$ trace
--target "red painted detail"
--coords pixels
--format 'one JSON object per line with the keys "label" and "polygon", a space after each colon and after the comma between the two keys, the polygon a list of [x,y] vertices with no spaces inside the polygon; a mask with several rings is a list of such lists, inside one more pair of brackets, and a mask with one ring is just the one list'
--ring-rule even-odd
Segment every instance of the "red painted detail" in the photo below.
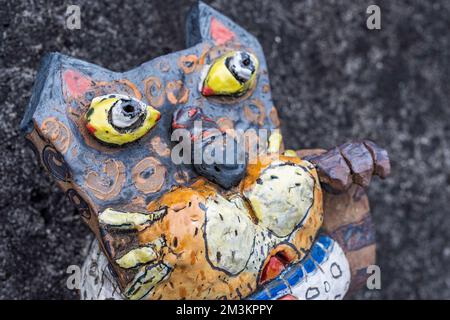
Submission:
{"label": "red painted detail", "polygon": [[63,74],[63,79],[66,84],[66,87],[70,96],[75,97],[79,97],[83,95],[90,88],[92,84],[92,82],[90,79],[78,72],[73,70],[66,70]]}
{"label": "red painted detail", "polygon": [[175,129],[182,129],[186,128],[186,126],[179,124],[174,121],[172,123],[172,128]]}
{"label": "red painted detail", "polygon": [[279,299],[276,300],[299,300],[296,297],[290,294],[288,294],[284,296],[279,298]]}
{"label": "red painted detail", "polygon": [[206,130],[202,132],[202,135],[203,139],[207,139],[209,137],[213,135],[213,134],[212,130]]}
{"label": "red painted detail", "polygon": [[210,122],[214,122],[214,120],[210,118],[205,115],[203,115],[202,118],[203,121]]}
{"label": "red painted detail", "polygon": [[216,44],[217,45],[222,45],[234,39],[235,38],[235,34],[226,27],[218,20],[214,17],[212,17],[211,20],[210,26],[210,30],[211,36]]}
{"label": "red painted detail", "polygon": [[196,142],[200,137],[198,134],[197,136],[191,135],[191,140],[192,142]]}
{"label": "red painted detail", "polygon": [[270,280],[273,279],[281,273],[285,268],[285,264],[275,255],[270,258],[263,271],[262,272],[260,282],[262,283]]}
{"label": "red painted detail", "polygon": [[159,112],[156,116],[155,122],[159,121],[161,117],[161,115]]}
{"label": "red painted detail", "polygon": [[96,130],[89,122],[88,124],[87,122],[86,127],[91,134],[94,134]]}
{"label": "red painted detail", "polygon": [[213,89],[210,88],[206,86],[203,86],[202,90],[202,94],[205,96],[209,96],[214,95],[214,93]]}
{"label": "red painted detail", "polygon": [[198,109],[194,108],[193,108],[188,111],[188,115],[191,119],[198,111]]}

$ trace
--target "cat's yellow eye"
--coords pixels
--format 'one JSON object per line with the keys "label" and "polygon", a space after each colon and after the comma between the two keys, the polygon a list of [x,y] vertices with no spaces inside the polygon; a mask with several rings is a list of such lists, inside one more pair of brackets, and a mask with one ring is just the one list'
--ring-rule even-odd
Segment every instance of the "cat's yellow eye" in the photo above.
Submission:
{"label": "cat's yellow eye", "polygon": [[103,142],[115,145],[122,145],[137,140],[150,131],[155,125],[160,118],[160,113],[152,107],[134,98],[128,96],[116,94],[111,94],[100,96],[93,99],[85,115],[86,127],[93,136]]}
{"label": "cat's yellow eye", "polygon": [[238,96],[246,93],[249,88],[253,85],[255,81],[259,63],[256,57],[251,53],[243,51],[233,51],[220,57],[211,65],[205,77],[201,91],[204,96],[214,96],[218,95],[227,96]]}

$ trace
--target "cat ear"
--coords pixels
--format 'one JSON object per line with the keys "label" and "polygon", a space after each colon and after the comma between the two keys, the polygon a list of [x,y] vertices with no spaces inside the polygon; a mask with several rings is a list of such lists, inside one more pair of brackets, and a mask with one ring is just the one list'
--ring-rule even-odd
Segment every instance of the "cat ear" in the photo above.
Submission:
{"label": "cat ear", "polygon": [[200,1],[195,5],[193,6],[188,14],[186,24],[186,35],[187,47],[191,47],[202,42],[212,42],[215,46],[223,45],[229,42],[243,44],[254,51],[260,51],[261,47],[257,39],[243,28],[228,18],[204,3]]}
{"label": "cat ear", "polygon": [[92,80],[76,66],[85,64],[87,70],[90,64],[71,58],[57,52],[53,52],[45,55],[40,66],[36,79],[31,98],[24,117],[21,124],[22,129],[26,132],[32,130],[34,123],[39,123],[45,119],[55,114],[65,114],[68,100],[81,100],[84,95],[92,86]]}
{"label": "cat ear", "polygon": [[62,70],[61,69],[62,75],[62,80],[63,92],[66,99],[67,100],[71,98],[75,99],[79,99],[83,98],[88,91],[92,89],[93,85],[94,85],[92,79],[88,76],[79,71],[74,68],[67,68]]}
{"label": "cat ear", "polygon": [[[114,73],[95,65],[54,52],[46,55],[43,60],[37,75],[31,98],[24,117],[21,124],[22,129],[26,132],[32,130],[35,123],[39,124],[47,118],[60,114],[62,120],[64,114],[69,111],[73,111],[87,105],[97,95],[98,87],[103,83],[108,84],[111,78],[114,78]],[[92,80],[94,76],[102,81],[97,83]]]}

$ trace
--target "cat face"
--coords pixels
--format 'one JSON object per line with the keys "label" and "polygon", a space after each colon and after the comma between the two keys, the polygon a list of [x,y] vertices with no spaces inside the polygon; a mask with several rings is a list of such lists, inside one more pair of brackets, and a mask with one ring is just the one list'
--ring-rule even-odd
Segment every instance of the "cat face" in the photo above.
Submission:
{"label": "cat face", "polygon": [[[264,283],[278,275],[287,265],[302,259],[309,249],[322,222],[322,195],[316,171],[312,165],[293,156],[279,156],[279,120],[271,99],[267,67],[262,50],[256,39],[231,21],[201,2],[190,14],[188,20],[188,49],[157,58],[125,73],[116,73],[88,63],[58,54],[48,55],[41,68],[33,96],[23,124],[29,139],[33,142],[44,165],[64,190],[95,234],[125,295],[130,298],[244,298],[264,287]],[[242,132],[251,147],[260,146],[260,150],[275,149],[256,160],[237,167],[223,166],[212,172],[210,167],[173,163],[171,155],[174,143],[171,139],[172,132],[192,118],[200,117],[206,126],[231,135]],[[258,129],[266,129],[269,134],[264,138],[258,137]]]}

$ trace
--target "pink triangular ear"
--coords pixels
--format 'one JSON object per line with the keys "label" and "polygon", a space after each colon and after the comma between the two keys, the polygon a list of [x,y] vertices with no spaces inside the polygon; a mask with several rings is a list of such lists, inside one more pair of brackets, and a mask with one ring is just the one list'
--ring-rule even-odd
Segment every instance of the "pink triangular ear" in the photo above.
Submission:
{"label": "pink triangular ear", "polygon": [[212,16],[210,22],[210,35],[216,45],[222,45],[228,42],[230,42],[236,39],[236,35],[219,20],[216,17]]}
{"label": "pink triangular ear", "polygon": [[225,44],[231,42],[242,44],[244,44],[255,51],[260,51],[260,45],[256,38],[247,31],[228,18],[204,3],[200,1],[192,7],[188,15],[186,25],[186,32],[187,46],[190,47],[202,42],[210,42],[216,46]]}
{"label": "pink triangular ear", "polygon": [[84,97],[85,93],[91,89],[92,89],[93,83],[90,77],[87,76],[74,69],[67,69],[62,71],[62,76],[64,92],[65,96],[70,98],[79,99]]}

